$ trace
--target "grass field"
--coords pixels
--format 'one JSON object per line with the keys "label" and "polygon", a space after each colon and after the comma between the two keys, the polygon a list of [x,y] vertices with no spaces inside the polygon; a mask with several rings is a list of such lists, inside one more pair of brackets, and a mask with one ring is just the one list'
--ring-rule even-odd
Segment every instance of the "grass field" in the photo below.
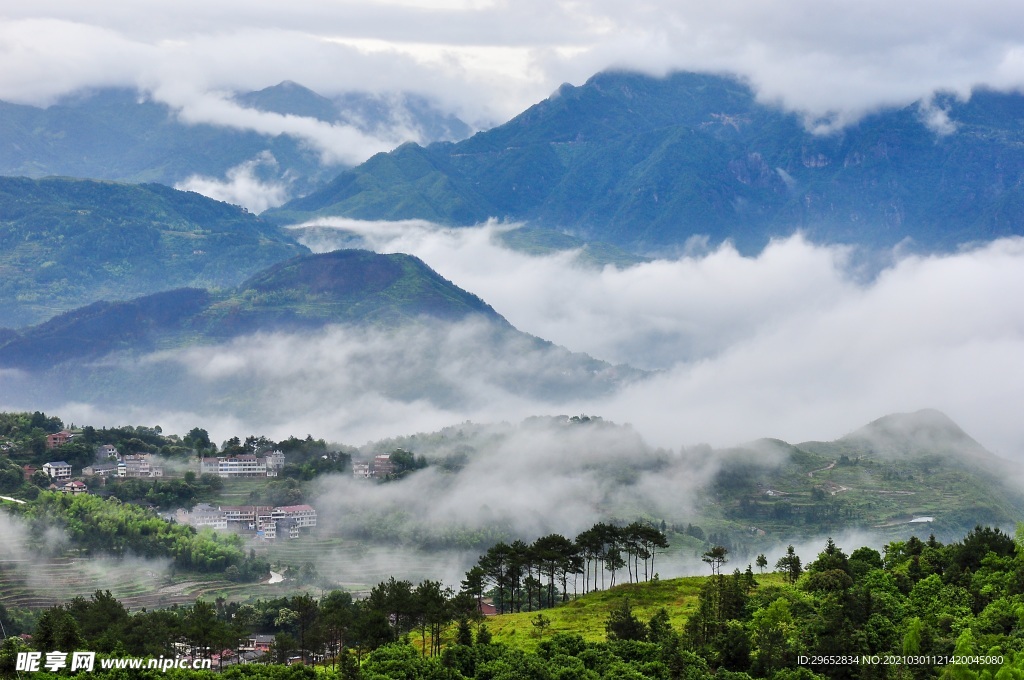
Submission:
{"label": "grass field", "polygon": [[[646,622],[662,607],[668,610],[673,627],[680,629],[692,611],[696,609],[700,586],[705,577],[687,577],[636,584],[622,584],[610,589],[592,592],[575,600],[538,612],[526,612],[489,617],[485,623],[496,641],[527,651],[534,650],[541,640],[561,632],[578,634],[588,641],[602,641],[606,639],[605,623],[611,611],[621,605],[623,600],[628,599],[635,616]],[[533,622],[539,613],[551,621],[542,636]]]}

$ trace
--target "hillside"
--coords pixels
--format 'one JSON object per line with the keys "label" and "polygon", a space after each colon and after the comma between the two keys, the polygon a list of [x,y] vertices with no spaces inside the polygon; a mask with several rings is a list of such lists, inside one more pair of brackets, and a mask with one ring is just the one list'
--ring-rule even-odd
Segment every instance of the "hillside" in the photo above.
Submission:
{"label": "hillside", "polygon": [[18,327],[38,323],[52,315],[100,300],[118,300],[183,286],[231,287],[273,263],[308,251],[287,233],[236,206],[155,184],[131,185],[100,181],[51,178],[38,180],[0,177],[0,327]]}
{"label": "hillside", "polygon": [[326,123],[350,125],[368,132],[383,131],[397,120],[413,127],[425,141],[459,140],[469,136],[471,129],[461,120],[450,114],[444,114],[421,96],[405,93],[383,95],[355,92],[342,94],[332,98],[323,96],[295,82],[286,81],[255,92],[237,94],[233,99],[246,107],[268,112],[312,118]]}
{"label": "hillside", "polygon": [[[603,393],[644,373],[628,367],[617,367],[520,332],[478,297],[453,285],[413,256],[345,250],[294,258],[272,266],[233,288],[218,290],[183,288],[118,302],[98,302],[56,316],[41,324],[0,334],[0,368],[21,369],[8,374],[0,387],[0,401],[50,409],[71,400],[182,409],[226,408],[235,413],[266,413],[268,417],[290,417],[278,400],[283,374],[258,370],[278,362],[300,382],[329,362],[339,376],[317,381],[317,393],[330,400],[330,385],[341,381],[349,389],[381,393],[404,402],[425,400],[443,405],[461,404],[479,398],[477,380],[496,381],[499,389],[521,397],[579,396]],[[238,343],[247,348],[245,356],[274,355],[248,370],[217,372],[196,384],[194,372],[203,370],[205,358],[222,355],[233,365],[241,358]],[[290,353],[279,357],[276,341],[305,360],[296,362]],[[460,366],[466,375],[453,374],[452,366]]]}
{"label": "hillside", "polygon": [[[288,182],[295,191],[308,191],[337,172],[339,166],[324,166],[319,153],[300,139],[286,135],[267,135],[210,124],[189,124],[180,120],[174,110],[138,91],[123,89],[97,89],[69,96],[46,108],[0,102],[0,174],[39,177],[55,175],[133,182],[156,182],[173,185],[195,174],[222,179],[230,168],[269,154],[273,162],[259,166],[260,179]],[[440,113],[427,102],[405,94],[390,99],[356,92],[331,100],[289,81],[255,92],[237,93],[234,100],[244,107],[261,111],[313,118],[323,122],[353,125],[365,133],[388,128],[396,118],[419,132],[424,142],[465,137],[470,131],[459,119]]]}
{"label": "hillside", "polygon": [[707,235],[713,244],[731,238],[744,252],[761,248],[770,237],[803,230],[816,240],[888,247],[909,238],[922,249],[948,249],[968,241],[1021,233],[1019,178],[1024,170],[1021,127],[1016,123],[1024,117],[1024,95],[976,92],[969,102],[938,98],[957,129],[946,135],[926,128],[919,106],[882,111],[843,131],[821,136],[808,131],[797,116],[757,102],[747,86],[724,77],[679,72],[661,79],[631,73],[609,72],[596,75],[581,87],[566,86],[507,123],[460,142],[418,146],[410,143],[342,173],[323,188],[265,214],[283,224],[334,214],[363,219],[427,219],[450,225],[469,225],[491,217],[522,221],[641,251],[679,246],[695,235]]}
{"label": "hillside", "polygon": [[724,519],[773,535],[804,526],[810,531],[863,529],[893,535],[919,525],[921,531],[950,539],[980,523],[1011,528],[1024,513],[1024,494],[1021,477],[1010,462],[994,456],[960,429],[951,419],[934,409],[908,414],[890,414],[833,442],[804,442],[795,446],[774,440],[763,440],[724,452],[722,465],[717,471],[709,494]]}
{"label": "hillside", "polygon": [[95,359],[115,351],[141,353],[161,347],[218,341],[259,330],[308,330],[334,323],[399,325],[423,317],[453,321],[473,315],[508,326],[506,322],[483,301],[448,282],[416,258],[404,254],[381,255],[365,251],[350,250],[301,256],[273,265],[234,288],[221,293],[184,288],[119,302],[99,302],[61,314],[43,323],[11,334],[6,340],[0,339],[0,366],[39,369],[74,360]]}

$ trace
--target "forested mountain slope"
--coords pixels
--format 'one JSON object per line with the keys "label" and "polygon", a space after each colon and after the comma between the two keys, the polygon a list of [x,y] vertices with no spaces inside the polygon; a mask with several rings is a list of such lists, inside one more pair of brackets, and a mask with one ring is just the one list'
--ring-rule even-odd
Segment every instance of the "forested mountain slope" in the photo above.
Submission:
{"label": "forested mountain slope", "polygon": [[100,300],[119,300],[184,286],[232,287],[268,265],[309,251],[287,233],[236,206],[157,184],[133,185],[102,181],[61,178],[33,179],[0,177],[0,326],[16,327],[37,323],[65,311]]}
{"label": "forested mountain slope", "polygon": [[[748,86],[726,77],[685,73],[656,78],[632,73],[606,72],[577,87],[567,85],[507,123],[458,143],[408,144],[342,173],[325,187],[265,214],[270,220],[295,222],[332,214],[364,219],[424,218],[451,225],[467,225],[490,218],[520,220],[643,251],[683,245],[692,236],[707,235],[713,243],[732,238],[745,251],[761,248],[770,237],[803,230],[816,240],[891,247],[907,238],[923,249],[950,249],[961,243],[1021,233],[1021,183],[1024,166],[1024,95],[978,91],[967,102],[940,96],[930,106],[881,111],[848,128],[827,134],[810,131],[798,116],[757,101]],[[949,120],[944,126],[926,125],[938,112]]]}

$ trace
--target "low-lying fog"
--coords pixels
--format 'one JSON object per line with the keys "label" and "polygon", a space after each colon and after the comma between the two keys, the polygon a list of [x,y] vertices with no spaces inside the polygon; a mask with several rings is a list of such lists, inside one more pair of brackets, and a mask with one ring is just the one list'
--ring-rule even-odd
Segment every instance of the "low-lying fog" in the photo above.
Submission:
{"label": "low-lying fog", "polygon": [[[1005,239],[943,255],[921,256],[897,252],[867,255],[843,247],[814,245],[798,236],[773,242],[757,257],[743,257],[728,245],[624,268],[587,266],[569,252],[539,257],[509,250],[496,236],[502,225],[446,230],[424,222],[372,223],[334,220],[310,233],[309,245],[321,250],[332,247],[331,224],[348,244],[354,231],[375,251],[412,253],[460,286],[482,297],[520,330],[605,361],[656,370],[648,379],[630,382],[583,374],[562,355],[527,343],[499,342],[475,324],[396,334],[334,327],[308,336],[258,335],[225,345],[152,356],[135,368],[144,375],[158,365],[169,385],[121,403],[67,403],[51,397],[44,406],[70,421],[98,424],[157,424],[172,432],[203,426],[218,440],[255,431],[277,438],[304,433],[351,444],[398,434],[432,430],[469,419],[480,422],[516,421],[532,415],[588,413],[633,426],[651,445],[674,448],[704,442],[720,447],[766,435],[791,441],[834,439],[881,415],[930,407],[944,411],[981,443],[1003,457],[1019,459],[1024,449],[1017,411],[1024,398],[1024,308],[1015,292],[1024,290],[1024,239]],[[40,405],[19,399],[32,377],[7,371],[0,379],[0,407],[36,409]]]}

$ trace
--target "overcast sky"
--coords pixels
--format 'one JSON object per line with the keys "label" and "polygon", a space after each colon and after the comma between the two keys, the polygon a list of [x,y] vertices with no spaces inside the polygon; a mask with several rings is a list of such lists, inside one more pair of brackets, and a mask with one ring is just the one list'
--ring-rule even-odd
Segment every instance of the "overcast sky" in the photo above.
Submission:
{"label": "overcast sky", "polygon": [[630,3],[607,0],[290,0],[149,0],[145,1],[3,0],[0,4],[0,99],[43,105],[62,94],[89,86],[135,85],[201,119],[219,115],[208,99],[217,91],[258,89],[289,79],[326,94],[355,90],[421,92],[479,127],[506,120],[566,82],[579,84],[598,71],[611,67],[639,68],[656,74],[678,68],[736,73],[748,79],[762,97],[818,117],[846,120],[878,106],[909,103],[941,88],[966,93],[976,84],[1008,89],[1024,86],[1024,5],[1012,0],[983,0],[967,3],[944,0],[860,0],[856,3],[821,0],[682,2],[678,0],[640,0]]}

